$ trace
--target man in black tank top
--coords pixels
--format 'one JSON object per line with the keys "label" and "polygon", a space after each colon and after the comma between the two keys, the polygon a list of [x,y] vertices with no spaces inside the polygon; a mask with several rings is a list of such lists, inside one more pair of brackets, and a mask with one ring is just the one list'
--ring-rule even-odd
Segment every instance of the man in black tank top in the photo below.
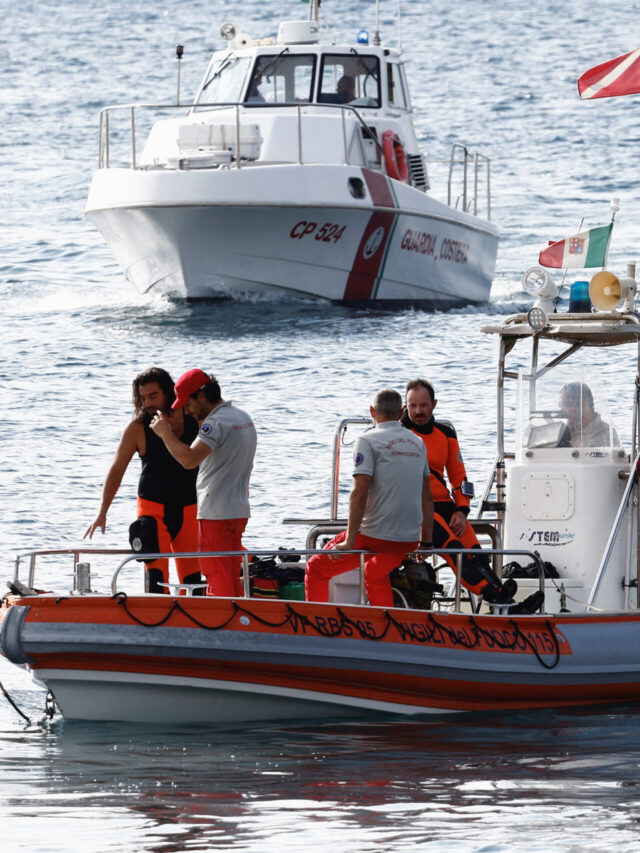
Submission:
{"label": "man in black tank top", "polygon": [[[98,528],[105,532],[107,512],[117,492],[134,453],[138,452],[143,463],[138,487],[136,536],[141,539],[141,552],[189,552],[198,550],[197,501],[196,488],[197,470],[185,470],[168,452],[163,441],[150,429],[149,424],[156,412],[161,411],[170,421],[172,429],[181,442],[189,446],[198,434],[198,425],[194,418],[179,410],[170,409],[175,397],[173,381],[167,371],[154,367],[138,375],[133,382],[133,398],[135,417],[125,429],[105,481],[99,513],[83,536],[91,538]],[[146,564],[146,589],[150,592],[169,592],[162,584],[168,584],[168,559],[157,559]],[[180,583],[197,584],[202,583],[198,558],[176,558],[176,566]]]}

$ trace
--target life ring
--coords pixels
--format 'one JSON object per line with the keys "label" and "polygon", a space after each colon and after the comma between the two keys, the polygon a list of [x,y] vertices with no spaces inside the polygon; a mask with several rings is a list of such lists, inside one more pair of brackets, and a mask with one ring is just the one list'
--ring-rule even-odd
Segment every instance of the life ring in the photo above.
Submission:
{"label": "life ring", "polygon": [[382,146],[384,155],[386,170],[389,177],[402,182],[409,183],[409,172],[405,149],[397,133],[391,130],[387,130],[383,133],[382,140]]}

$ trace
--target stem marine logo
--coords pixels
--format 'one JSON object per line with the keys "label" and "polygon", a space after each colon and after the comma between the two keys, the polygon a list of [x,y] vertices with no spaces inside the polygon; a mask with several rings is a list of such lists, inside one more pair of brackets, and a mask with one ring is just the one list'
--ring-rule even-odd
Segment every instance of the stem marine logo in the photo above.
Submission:
{"label": "stem marine logo", "polygon": [[520,541],[525,541],[529,544],[535,546],[547,546],[556,547],[563,546],[572,542],[575,537],[575,533],[567,531],[549,530],[528,530],[520,534]]}

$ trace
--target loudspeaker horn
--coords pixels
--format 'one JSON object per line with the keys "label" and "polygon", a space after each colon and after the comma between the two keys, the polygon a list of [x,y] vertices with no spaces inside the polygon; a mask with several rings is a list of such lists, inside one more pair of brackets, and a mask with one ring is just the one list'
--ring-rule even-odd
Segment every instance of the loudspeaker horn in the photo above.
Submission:
{"label": "loudspeaker horn", "polygon": [[592,278],[589,285],[589,296],[592,303],[596,308],[602,311],[612,311],[618,306],[623,296],[623,289],[619,280],[613,273],[604,270],[595,274]]}

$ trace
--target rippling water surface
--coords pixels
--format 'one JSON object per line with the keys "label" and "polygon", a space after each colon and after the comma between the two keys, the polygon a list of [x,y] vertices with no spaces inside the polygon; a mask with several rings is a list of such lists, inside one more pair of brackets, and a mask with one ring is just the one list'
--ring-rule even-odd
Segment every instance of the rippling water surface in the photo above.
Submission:
{"label": "rippling water surface", "polygon": [[[431,156],[444,156],[457,138],[492,157],[494,217],[503,233],[491,303],[473,310],[440,315],[351,311],[305,301],[193,306],[132,294],[99,236],[82,217],[85,194],[97,157],[97,112],[106,103],[169,101],[175,96],[175,43],[185,44],[181,91],[194,91],[223,20],[235,19],[256,35],[275,34],[279,6],[169,0],[144,7],[119,0],[6,1],[3,7],[5,45],[0,62],[0,181],[3,215],[0,225],[0,379],[5,413],[0,426],[0,554],[7,577],[17,550],[76,546],[97,509],[102,481],[130,411],[130,379],[152,363],[178,374],[195,365],[216,371],[225,394],[250,411],[260,431],[247,541],[255,546],[300,544],[302,530],[281,524],[284,517],[325,516],[328,511],[332,433],[339,417],[365,413],[371,393],[385,384],[400,388],[415,374],[431,375],[437,387],[440,413],[456,422],[472,479],[481,484],[493,455],[495,340],[478,332],[479,325],[528,305],[518,282],[546,242],[607,221],[610,196],[622,198],[609,256],[616,272],[635,251],[636,224],[640,218],[637,168],[637,97],[580,104],[574,79],[589,66],[637,47],[638,5],[610,0],[595,18],[577,0],[487,3],[479,0],[404,2],[404,39],[420,141]],[[34,722],[29,728],[0,696],[0,800],[4,804],[2,847],[13,850],[312,850],[458,850],[463,851],[636,850],[640,738],[638,710],[632,708],[493,716],[417,722],[368,720],[347,724],[172,730],[117,725],[40,724],[45,695],[21,672],[0,661],[0,681]],[[597,352],[588,367],[607,389],[621,383],[610,404],[619,432],[628,441],[632,358]],[[133,518],[137,465],[132,464],[109,515],[104,547],[125,547],[127,526]],[[327,0],[323,13],[338,35],[350,38],[363,24],[373,31],[373,4],[358,0],[347,7]],[[395,44],[395,4],[383,4],[382,34]],[[41,582],[72,583],[61,567],[45,563]],[[106,590],[112,567],[104,566],[95,583]],[[300,9],[285,4],[285,17],[296,17]]]}

